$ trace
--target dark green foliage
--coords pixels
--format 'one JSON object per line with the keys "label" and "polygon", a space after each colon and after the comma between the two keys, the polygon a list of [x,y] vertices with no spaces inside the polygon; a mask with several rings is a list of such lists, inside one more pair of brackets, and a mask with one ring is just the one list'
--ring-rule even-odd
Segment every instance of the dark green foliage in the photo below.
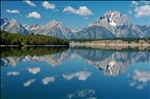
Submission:
{"label": "dark green foliage", "polygon": [[32,56],[36,55],[37,56],[45,55],[49,55],[58,53],[67,51],[69,48],[68,46],[65,47],[23,47],[25,48],[17,47],[12,47],[14,48],[10,47],[9,48],[7,47],[3,47],[0,49],[1,51],[1,57],[6,58],[4,57],[13,56],[19,56],[17,57],[29,55]]}
{"label": "dark green foliage", "polygon": [[32,34],[32,33],[28,35],[16,33],[12,34],[8,32],[4,31],[0,31],[1,39],[1,45],[69,45],[69,42],[65,39],[57,38],[52,36],[40,35],[36,35]]}

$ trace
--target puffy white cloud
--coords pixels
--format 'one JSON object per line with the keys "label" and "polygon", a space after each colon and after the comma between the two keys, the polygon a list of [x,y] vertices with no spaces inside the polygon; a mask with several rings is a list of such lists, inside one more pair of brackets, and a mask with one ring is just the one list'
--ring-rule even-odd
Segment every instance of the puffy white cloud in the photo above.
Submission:
{"label": "puffy white cloud", "polygon": [[33,13],[29,13],[27,17],[32,18],[30,17],[37,18],[41,18],[40,14],[36,12],[31,12]]}
{"label": "puffy white cloud", "polygon": [[91,99],[95,99],[97,98],[92,96],[95,94],[95,90],[91,89],[85,89],[83,90],[78,90],[77,92],[69,94],[66,96],[70,99],[75,97],[80,98]]}
{"label": "puffy white cloud", "polygon": [[137,6],[139,3],[135,1],[132,1],[132,5]]}
{"label": "puffy white cloud", "polygon": [[45,9],[55,9],[56,6],[53,4],[48,3],[50,2],[44,1],[42,4],[43,7],[45,7]]}
{"label": "puffy white cloud", "polygon": [[138,18],[145,17],[150,17],[150,5],[143,5],[145,6],[136,7],[134,11],[136,12],[136,15],[134,15]]}
{"label": "puffy white cloud", "polygon": [[40,67],[37,67],[33,68],[28,68],[28,71],[33,74],[38,74],[36,73],[40,72]]}
{"label": "puffy white cloud", "polygon": [[144,71],[136,70],[134,71],[135,75],[133,76],[134,80],[139,80],[137,81],[145,83],[148,82],[150,79],[150,72],[148,71]]}
{"label": "puffy white cloud", "polygon": [[146,86],[148,81],[150,81],[150,72],[148,71],[135,70],[134,73],[135,74],[131,77],[133,77],[133,81],[129,82],[130,84],[130,86],[136,86],[137,89],[141,89]]}
{"label": "puffy white cloud", "polygon": [[46,85],[51,82],[54,82],[55,80],[55,78],[53,77],[44,77],[46,78],[42,79],[42,83]]}
{"label": "puffy white cloud", "polygon": [[23,84],[25,87],[32,85],[30,84],[34,82],[35,82],[36,79],[31,79],[29,80]]}
{"label": "puffy white cloud", "polygon": [[78,97],[84,97],[88,95],[92,95],[95,94],[95,90],[90,89],[88,90],[87,89],[83,90],[77,91],[78,95]]}
{"label": "puffy white cloud", "polygon": [[130,14],[132,14],[132,11],[130,10],[127,12]]}
{"label": "puffy white cloud", "polygon": [[85,6],[80,6],[79,9],[75,9],[70,6],[66,6],[63,10],[63,12],[65,12],[77,14],[83,16],[88,16],[93,14],[91,10],[90,10]]}
{"label": "puffy white cloud", "polygon": [[91,74],[91,72],[84,71],[80,71],[75,73],[69,74],[68,75],[66,74],[61,75],[67,80],[70,80],[74,78],[75,77],[76,77],[80,80],[84,80],[83,81],[87,79]]}
{"label": "puffy white cloud", "polygon": [[36,5],[30,1],[29,0],[25,0],[24,2],[31,6],[37,7],[36,6]]}
{"label": "puffy white cloud", "polygon": [[20,72],[10,71],[12,72],[8,72],[7,75],[11,75],[15,76],[19,75]]}
{"label": "puffy white cloud", "polygon": [[20,13],[19,10],[6,10],[6,12],[11,13]]}

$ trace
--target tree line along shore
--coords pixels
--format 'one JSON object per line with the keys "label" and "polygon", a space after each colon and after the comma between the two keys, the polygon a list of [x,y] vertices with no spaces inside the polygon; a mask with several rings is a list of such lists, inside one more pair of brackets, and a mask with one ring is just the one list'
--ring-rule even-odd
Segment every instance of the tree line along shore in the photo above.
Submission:
{"label": "tree line along shore", "polygon": [[56,46],[54,45],[59,46],[65,46],[70,44],[71,45],[94,45],[115,46],[117,45],[122,46],[122,45],[125,46],[131,46],[129,45],[133,46],[144,45],[149,46],[150,44],[150,37],[146,38],[115,38],[99,39],[76,39],[78,38],[72,39],[65,39],[59,38],[52,36],[43,35],[39,34],[34,35],[33,33],[29,34],[29,35],[17,33],[11,33],[4,31],[0,31],[1,39],[1,47],[4,46]]}
{"label": "tree line along shore", "polygon": [[15,33],[11,33],[4,31],[0,31],[1,39],[1,45],[11,45],[9,46],[13,45],[16,46],[20,45],[19,46],[31,45],[35,46],[33,45],[69,45],[69,43],[67,39],[58,38],[53,36],[39,35],[38,33],[37,35],[31,34],[27,35],[25,34]]}

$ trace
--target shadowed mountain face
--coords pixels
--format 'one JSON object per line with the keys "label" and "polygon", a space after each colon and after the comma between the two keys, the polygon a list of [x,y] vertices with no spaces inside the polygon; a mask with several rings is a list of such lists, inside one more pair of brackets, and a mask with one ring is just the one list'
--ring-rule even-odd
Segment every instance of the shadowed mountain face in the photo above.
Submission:
{"label": "shadowed mountain face", "polygon": [[114,35],[108,30],[104,27],[100,26],[92,26],[90,27],[82,29],[80,32],[78,32],[74,38],[85,38],[96,39],[109,38],[113,38],[116,36]]}
{"label": "shadowed mountain face", "polygon": [[[87,61],[90,65],[94,66],[100,71],[105,72],[103,73],[107,76],[117,76],[122,73],[126,72],[126,71],[131,65],[131,64],[139,62],[148,63],[150,57],[149,52],[124,52],[110,51],[94,49],[69,49],[69,50],[62,52],[57,51],[58,53],[43,55],[38,56],[36,55],[29,55],[18,57],[15,56],[11,57],[10,56],[5,58],[1,58],[1,66],[8,66],[9,64],[13,66],[17,66],[20,62],[26,62],[29,60],[36,62],[39,62],[44,61],[50,65],[53,66],[61,65],[66,60],[70,57],[74,58],[75,57],[79,56]],[[57,50],[59,50],[58,48]]]}

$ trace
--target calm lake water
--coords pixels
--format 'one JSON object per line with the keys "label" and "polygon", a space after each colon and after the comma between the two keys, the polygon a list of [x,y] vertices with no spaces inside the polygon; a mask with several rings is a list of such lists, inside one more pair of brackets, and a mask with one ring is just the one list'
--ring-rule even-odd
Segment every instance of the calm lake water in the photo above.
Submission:
{"label": "calm lake water", "polygon": [[6,49],[2,49],[1,66],[1,99],[150,99],[150,57],[149,52],[139,51],[117,51],[93,49],[83,49],[61,48],[25,48],[12,49],[8,48]]}

